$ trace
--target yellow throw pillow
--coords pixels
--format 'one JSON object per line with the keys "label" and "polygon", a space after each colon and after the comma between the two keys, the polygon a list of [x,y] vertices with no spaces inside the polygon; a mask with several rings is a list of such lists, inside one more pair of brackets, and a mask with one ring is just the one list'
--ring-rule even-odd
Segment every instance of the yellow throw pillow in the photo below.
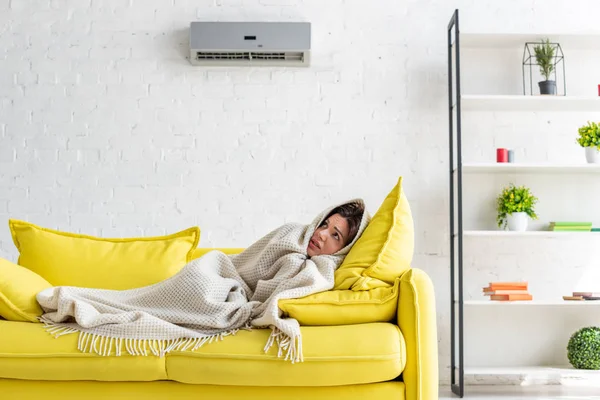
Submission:
{"label": "yellow throw pillow", "polygon": [[0,316],[9,321],[22,321],[37,322],[37,317],[41,316],[43,312],[36,299],[37,293],[52,286],[49,282],[30,270],[4,259],[0,258]]}
{"label": "yellow throw pillow", "polygon": [[319,293],[296,299],[283,299],[278,302],[279,308],[283,311],[284,315],[297,319],[301,325],[341,325],[392,321],[396,316],[398,297],[399,279],[397,279],[392,287],[383,287],[365,291],[339,290],[333,290]]}
{"label": "yellow throw pillow", "polygon": [[335,271],[335,284],[334,289],[368,290],[391,285],[403,272],[410,268],[414,249],[414,229],[412,216],[408,201],[402,189],[402,177],[400,177],[397,184],[388,195],[361,236],[354,245],[339,268]]}
{"label": "yellow throw pillow", "polygon": [[18,264],[38,274],[55,286],[74,286],[122,290],[153,284],[175,275],[191,258],[200,238],[200,231],[197,226],[177,233],[165,236],[134,238],[102,238],[47,229],[22,221],[10,220],[9,224],[14,242],[20,253]]}

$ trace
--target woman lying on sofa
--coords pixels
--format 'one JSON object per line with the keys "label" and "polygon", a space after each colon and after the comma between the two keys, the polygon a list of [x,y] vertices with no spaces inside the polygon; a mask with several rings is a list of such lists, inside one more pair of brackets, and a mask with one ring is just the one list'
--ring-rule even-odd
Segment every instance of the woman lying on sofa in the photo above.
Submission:
{"label": "woman lying on sofa", "polygon": [[324,210],[308,225],[289,223],[274,230],[237,255],[228,256],[219,251],[212,251],[184,266],[176,275],[152,285],[128,290],[112,290],[62,286],[49,288],[38,293],[37,299],[45,313],[41,318],[51,333],[58,335],[80,332],[78,347],[81,351],[120,355],[124,343],[125,350],[134,355],[148,355],[148,350],[159,357],[172,350],[196,349],[206,342],[222,338],[244,327],[272,327],[272,332],[265,347],[265,352],[276,342],[279,348],[278,354],[293,362],[302,360],[300,326],[294,318],[283,318],[277,302],[281,299],[297,298],[332,289],[334,285],[334,273],[371,219],[362,200],[356,199]]}

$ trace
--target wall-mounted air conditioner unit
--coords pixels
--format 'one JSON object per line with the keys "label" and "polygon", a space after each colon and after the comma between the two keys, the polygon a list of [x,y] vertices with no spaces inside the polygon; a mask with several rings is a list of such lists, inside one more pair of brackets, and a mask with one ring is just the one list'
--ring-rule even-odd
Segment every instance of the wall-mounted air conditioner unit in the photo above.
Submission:
{"label": "wall-mounted air conditioner unit", "polygon": [[268,66],[301,67],[310,65],[311,24],[306,22],[192,22],[190,28],[190,61],[193,65],[210,66]]}

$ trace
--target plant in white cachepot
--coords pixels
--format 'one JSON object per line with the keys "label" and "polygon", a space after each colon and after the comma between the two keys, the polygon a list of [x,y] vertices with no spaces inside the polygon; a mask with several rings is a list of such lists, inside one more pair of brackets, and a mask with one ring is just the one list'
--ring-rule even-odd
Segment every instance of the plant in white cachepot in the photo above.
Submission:
{"label": "plant in white cachepot", "polygon": [[588,124],[583,126],[578,129],[579,137],[578,135],[577,141],[579,145],[585,148],[586,159],[588,163],[600,163],[600,125],[595,122],[589,122],[588,120]]}
{"label": "plant in white cachepot", "polygon": [[526,231],[529,218],[534,219],[538,218],[533,208],[539,199],[531,193],[530,189],[524,186],[516,186],[511,183],[509,187],[505,187],[497,198],[497,219],[498,227],[505,229],[507,228],[511,231]]}

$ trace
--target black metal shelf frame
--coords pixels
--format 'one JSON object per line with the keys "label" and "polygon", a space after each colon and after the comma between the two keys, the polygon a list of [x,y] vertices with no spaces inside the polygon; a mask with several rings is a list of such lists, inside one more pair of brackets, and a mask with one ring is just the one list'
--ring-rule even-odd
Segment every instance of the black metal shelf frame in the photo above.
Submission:
{"label": "black metal shelf frame", "polygon": [[[461,118],[460,54],[459,21],[459,13],[457,8],[448,25],[447,39],[448,51],[448,83],[449,139],[449,152],[450,242],[451,323],[451,391],[462,398],[464,394],[464,359],[463,310],[464,303],[463,294],[463,235],[462,212],[462,167]],[[456,161],[456,176],[452,173]]]}

